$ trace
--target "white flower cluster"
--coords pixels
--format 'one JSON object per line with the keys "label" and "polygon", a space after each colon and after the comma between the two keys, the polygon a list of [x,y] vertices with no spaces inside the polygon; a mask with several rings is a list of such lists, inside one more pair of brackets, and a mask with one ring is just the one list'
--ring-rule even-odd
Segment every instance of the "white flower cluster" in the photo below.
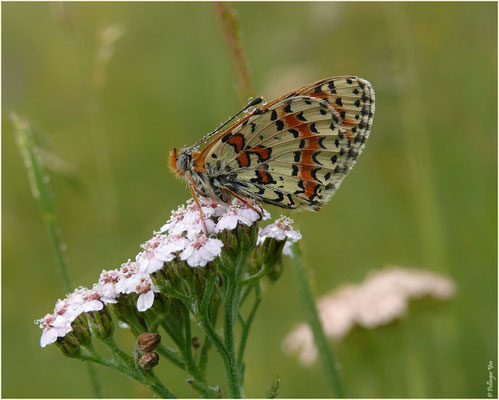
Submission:
{"label": "white flower cluster", "polygon": [[[425,296],[430,296],[437,299],[448,299],[455,293],[455,286],[453,281],[430,271],[397,267],[390,267],[373,273],[363,282],[357,285],[345,285],[319,299],[317,304],[320,318],[326,335],[332,339],[341,340],[357,324],[367,329],[371,329],[384,325],[401,316],[406,312],[408,303],[411,298],[419,298]],[[305,365],[309,365],[315,361],[318,355],[311,330],[307,324],[301,324],[286,337],[283,343],[283,349],[289,353],[298,352],[300,361]]]}
{"label": "white flower cluster", "polygon": [[293,257],[291,249],[291,245],[299,240],[301,240],[302,236],[298,230],[294,230],[292,226],[293,220],[288,217],[282,216],[273,223],[268,225],[264,228],[260,229],[257,242],[257,245],[262,245],[266,238],[273,238],[279,241],[286,240],[286,242],[283,249],[282,254],[287,255]]}
{"label": "white flower cluster", "polygon": [[[37,322],[43,330],[41,341],[42,348],[72,331],[71,324],[81,313],[101,310],[106,303],[115,304],[121,294],[138,293],[137,310],[142,312],[150,308],[154,301],[154,293],[158,292],[149,275],[163,268],[164,263],[178,259],[184,261],[191,267],[203,267],[220,255],[223,247],[223,241],[211,236],[226,230],[234,230],[238,224],[250,226],[259,219],[259,215],[255,210],[236,199],[231,205],[227,207],[203,199],[201,205],[204,221],[196,203],[192,199],[185,205],[181,205],[171,216],[167,223],[149,240],[141,246],[143,250],[136,256],[135,261],[129,261],[121,266],[119,270],[103,270],[97,283],[91,289],[79,288],[62,300],[58,300],[53,314],[48,314]],[[300,233],[292,229],[288,219],[282,218],[260,231],[259,241],[263,242],[266,237],[273,237],[280,241],[289,237],[293,242],[301,238]],[[270,219],[270,214],[263,209],[263,219]]]}
{"label": "white flower cluster", "polygon": [[43,347],[56,341],[58,337],[63,337],[72,330],[71,324],[81,313],[102,310],[103,304],[100,300],[100,296],[96,291],[83,288],[78,288],[72,293],[67,295],[66,299],[57,301],[53,314],[48,314],[41,319],[35,322],[40,324],[43,331],[41,338],[41,346]]}

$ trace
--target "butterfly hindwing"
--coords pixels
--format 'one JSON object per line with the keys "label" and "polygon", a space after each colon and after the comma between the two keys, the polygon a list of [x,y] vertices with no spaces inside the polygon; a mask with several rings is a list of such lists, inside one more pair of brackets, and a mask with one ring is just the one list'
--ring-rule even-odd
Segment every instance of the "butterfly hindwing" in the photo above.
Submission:
{"label": "butterfly hindwing", "polygon": [[346,174],[354,165],[364,146],[365,141],[369,135],[374,111],[374,91],[367,81],[354,77],[339,77],[318,82],[289,93],[261,108],[222,134],[217,142],[212,145],[206,156],[206,163],[219,162],[217,172],[231,174],[231,190],[264,202],[287,208],[317,209],[328,201],[342,182]]}

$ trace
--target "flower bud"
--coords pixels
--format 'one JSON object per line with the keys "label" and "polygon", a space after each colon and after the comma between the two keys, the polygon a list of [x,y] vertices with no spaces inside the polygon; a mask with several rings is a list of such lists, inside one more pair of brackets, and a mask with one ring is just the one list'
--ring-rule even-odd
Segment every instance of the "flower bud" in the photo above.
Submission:
{"label": "flower bud", "polygon": [[148,352],[143,355],[139,360],[138,364],[142,369],[146,370],[150,370],[154,367],[159,363],[159,357],[158,353],[154,352]]}
{"label": "flower bud", "polygon": [[80,353],[80,344],[78,340],[74,334],[71,332],[62,337],[58,337],[55,343],[58,348],[59,348],[63,355],[70,357],[74,357]]}
{"label": "flower bud", "polygon": [[150,352],[159,344],[161,340],[161,336],[157,333],[143,333],[138,336],[136,343],[136,346],[139,351],[144,352]]}
{"label": "flower bud", "polygon": [[84,346],[90,344],[91,340],[91,335],[86,313],[81,313],[71,324],[72,328],[72,332],[80,344]]}
{"label": "flower bud", "polygon": [[146,311],[148,316],[150,315],[154,317],[160,314],[164,314],[168,313],[170,307],[170,303],[166,295],[165,295],[161,293],[156,293],[154,302],[152,306],[149,310]]}
{"label": "flower bud", "polygon": [[156,271],[150,275],[151,279],[151,280],[156,288],[157,288],[162,292],[164,292],[169,280],[168,275],[167,269],[163,267],[163,269]]}
{"label": "flower bud", "polygon": [[272,267],[270,271],[267,276],[272,282],[276,281],[281,275],[283,270],[283,266],[282,259],[279,259]]}
{"label": "flower bud", "polygon": [[101,339],[106,339],[112,336],[113,334],[114,327],[111,315],[106,306],[102,310],[98,311],[93,311],[88,313],[88,320],[90,328],[93,334],[97,337]]}
{"label": "flower bud", "polygon": [[266,238],[262,246],[262,257],[263,261],[268,268],[271,268],[280,259],[286,240],[277,240],[273,238]]}

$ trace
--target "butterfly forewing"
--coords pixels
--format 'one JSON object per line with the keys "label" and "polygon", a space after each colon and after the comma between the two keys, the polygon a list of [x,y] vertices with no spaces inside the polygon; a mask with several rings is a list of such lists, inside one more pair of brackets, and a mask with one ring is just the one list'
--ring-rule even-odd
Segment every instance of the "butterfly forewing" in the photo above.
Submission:
{"label": "butterfly forewing", "polygon": [[244,196],[286,208],[302,208],[317,209],[329,200],[343,180],[347,172],[352,168],[361,152],[370,133],[374,110],[374,91],[367,81],[354,77],[338,77],[317,82],[289,93],[261,108],[219,136],[216,143],[212,143],[205,157],[207,164],[218,162],[217,168],[207,168],[220,174],[232,174],[228,183],[229,189]]}

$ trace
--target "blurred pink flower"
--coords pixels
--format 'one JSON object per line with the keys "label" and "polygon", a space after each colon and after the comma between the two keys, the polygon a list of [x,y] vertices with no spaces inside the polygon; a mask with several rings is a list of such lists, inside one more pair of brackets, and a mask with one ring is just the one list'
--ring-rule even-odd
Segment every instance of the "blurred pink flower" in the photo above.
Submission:
{"label": "blurred pink flower", "polygon": [[[327,294],[319,299],[317,303],[320,318],[326,335],[332,339],[339,340],[345,337],[356,324],[367,329],[371,329],[387,324],[405,313],[410,299],[428,296],[438,299],[444,300],[452,297],[455,291],[455,285],[452,280],[430,271],[397,267],[389,267],[382,270],[373,272],[362,283],[355,285],[345,285]],[[312,333],[308,325],[301,324],[286,336],[283,342],[283,350],[288,353],[298,353],[300,361],[304,364],[309,365],[317,359],[317,350],[315,346]]]}

